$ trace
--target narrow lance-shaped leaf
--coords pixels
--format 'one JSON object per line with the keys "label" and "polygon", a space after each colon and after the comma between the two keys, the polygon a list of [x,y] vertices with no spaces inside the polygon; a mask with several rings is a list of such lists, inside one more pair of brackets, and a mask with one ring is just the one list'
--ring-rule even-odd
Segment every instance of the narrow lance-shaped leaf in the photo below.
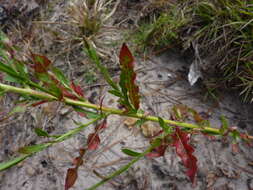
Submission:
{"label": "narrow lance-shaped leaf", "polygon": [[76,92],[79,96],[84,97],[84,94],[82,89],[81,86],[77,85],[73,82],[72,81],[70,86],[75,92],[75,94]]}
{"label": "narrow lance-shaped leaf", "polygon": [[24,104],[22,105],[18,105],[13,108],[8,114],[8,115],[12,115],[16,113],[21,113],[26,111],[27,107],[28,106]]}
{"label": "narrow lance-shaped leaf", "polygon": [[[125,99],[121,102],[127,103],[131,103],[135,110],[138,110],[139,108],[140,101],[139,90],[138,86],[135,84],[136,74],[134,70],[134,59],[130,51],[125,43],[124,43],[121,49],[119,58],[121,67],[120,84],[121,89]],[[126,106],[131,108],[131,105],[123,105]],[[128,100],[129,98],[129,102]]]}
{"label": "narrow lance-shaped leaf", "polygon": [[64,86],[65,87],[69,88],[70,82],[62,72],[61,70],[55,67],[51,67],[53,68],[51,69],[58,81],[60,81]]}
{"label": "narrow lance-shaped leaf", "polygon": [[35,54],[32,53],[31,55],[34,63],[33,67],[36,73],[43,73],[47,72],[49,65],[50,67],[51,61],[46,57],[41,55]]}
{"label": "narrow lance-shaped leaf", "polygon": [[81,148],[80,150],[79,148],[79,156],[75,158],[74,158],[73,162],[74,168],[70,168],[67,170],[67,174],[65,180],[65,190],[67,190],[73,186],[78,177],[78,169],[83,163],[83,157],[85,153],[86,150]]}
{"label": "narrow lance-shaped leaf", "polygon": [[93,119],[99,117],[99,114],[93,111],[87,110],[77,106],[72,106],[73,108],[79,115],[87,117],[89,119]]}
{"label": "narrow lance-shaped leaf", "polygon": [[98,147],[100,143],[100,139],[98,134],[96,133],[91,133],[93,134],[89,134],[87,142],[88,146],[88,150],[96,150]]}
{"label": "narrow lance-shaped leaf", "polygon": [[[24,160],[30,156],[34,153],[42,150],[45,148],[50,146],[58,142],[61,142],[69,138],[78,133],[86,127],[97,121],[101,119],[101,117],[97,117],[97,118],[85,124],[80,125],[79,127],[71,130],[57,137],[55,135],[56,139],[54,141],[44,144],[34,145],[27,148],[25,146],[22,150],[21,148],[21,152],[25,153],[25,155],[22,155],[6,162],[4,162],[0,163],[0,171],[2,171],[16,165],[20,162]],[[81,152],[80,150],[80,155],[83,155],[84,153],[83,149]],[[28,153],[30,154],[27,154]]]}
{"label": "narrow lance-shaped leaf", "polygon": [[103,75],[103,76],[107,82],[115,91],[119,91],[117,84],[113,81],[107,69],[107,68],[102,65],[100,60],[97,54],[95,49],[90,45],[86,39],[84,39],[85,49],[84,49],[86,53],[95,64],[96,66],[100,71]]}
{"label": "narrow lance-shaped leaf", "polygon": [[20,75],[18,75],[20,74],[13,69],[13,68],[8,65],[7,65],[0,61],[0,71],[1,71],[5,73],[9,76],[15,78],[17,80],[26,80]]}
{"label": "narrow lance-shaped leaf", "polygon": [[20,153],[26,154],[30,154],[38,152],[42,150],[48,146],[45,144],[37,144],[39,145],[35,145],[27,146],[23,147],[18,150]]}
{"label": "narrow lance-shaped leaf", "polygon": [[126,149],[127,148],[120,150],[127,155],[134,157],[140,156],[141,154],[141,153],[133,151],[134,150]]}
{"label": "narrow lance-shaped leaf", "polygon": [[98,132],[101,130],[106,128],[107,126],[107,119],[106,118],[102,121],[103,122],[95,127],[95,131]]}
{"label": "narrow lance-shaped leaf", "polygon": [[172,135],[173,141],[173,145],[175,146],[177,155],[180,157],[183,163],[183,164],[187,169],[186,174],[190,179],[192,183],[194,183],[197,170],[197,159],[193,154],[194,150],[192,146],[189,143],[190,137],[189,139],[189,134],[186,133],[182,131],[177,127],[175,130],[174,134]]}
{"label": "narrow lance-shaped leaf", "polygon": [[67,190],[73,186],[78,176],[77,172],[77,168],[69,168],[67,171],[67,175],[65,179],[65,190]]}
{"label": "narrow lance-shaped leaf", "polygon": [[35,128],[35,132],[38,136],[45,137],[50,137],[49,134],[45,131],[39,128]]}
{"label": "narrow lance-shaped leaf", "polygon": [[166,134],[172,133],[171,132],[171,127],[168,126],[161,117],[158,117],[158,121],[160,126]]}
{"label": "narrow lance-shaped leaf", "polygon": [[222,135],[224,135],[228,130],[229,125],[227,119],[222,115],[220,119],[221,119],[222,126],[221,127],[219,130]]}
{"label": "narrow lance-shaped leaf", "polygon": [[83,163],[82,157],[80,156],[77,157],[73,159],[73,164],[77,167],[81,166]]}

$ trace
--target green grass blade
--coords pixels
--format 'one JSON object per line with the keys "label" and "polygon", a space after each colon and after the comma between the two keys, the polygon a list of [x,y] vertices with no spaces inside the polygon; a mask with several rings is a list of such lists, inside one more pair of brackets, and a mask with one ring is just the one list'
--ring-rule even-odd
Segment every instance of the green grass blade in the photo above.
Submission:
{"label": "green grass blade", "polygon": [[6,170],[7,169],[15,165],[16,165],[27,158],[28,157],[30,156],[28,155],[24,155],[17,157],[9,161],[2,163],[0,163],[0,171]]}

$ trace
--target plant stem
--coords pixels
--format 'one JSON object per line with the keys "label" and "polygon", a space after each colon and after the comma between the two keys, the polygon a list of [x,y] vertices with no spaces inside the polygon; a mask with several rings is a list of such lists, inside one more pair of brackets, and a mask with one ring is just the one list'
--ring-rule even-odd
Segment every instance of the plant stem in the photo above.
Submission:
{"label": "plant stem", "polygon": [[148,153],[152,151],[152,150],[158,145],[154,144],[150,146],[145,150],[145,151],[133,159],[127,164],[123,166],[122,167],[111,174],[104,179],[99,182],[91,187],[85,190],[94,190],[98,187],[102,185],[113,178],[121,174],[127,170],[134,164],[142,158]]}
{"label": "plant stem", "polygon": [[32,89],[24,88],[15,87],[10,85],[5,85],[7,84],[0,83],[0,89],[1,89],[7,92],[14,92],[19,94],[28,95],[42,99],[45,99],[50,101],[55,100],[57,100],[57,98],[47,93],[42,92],[33,90]]}
{"label": "plant stem", "polygon": [[[67,104],[89,108],[97,110],[101,110],[109,114],[113,114],[131,117],[157,122],[159,121],[158,117],[152,116],[146,116],[145,114],[137,113],[127,113],[123,110],[121,110],[113,108],[104,107],[100,107],[100,105],[92,104],[86,101],[81,101],[70,99],[65,97],[62,101]],[[0,83],[0,89],[2,89],[8,92],[13,92],[21,94],[28,95],[39,98],[44,99],[51,101],[54,100],[58,100],[58,98],[46,93],[37,91],[30,89],[21,88],[8,85]],[[187,123],[164,119],[164,122],[167,124],[179,126],[184,128],[200,130],[200,131],[214,134],[219,135],[221,135],[220,130],[216,128],[200,126],[195,124]],[[253,136],[248,136],[248,138],[253,140]]]}
{"label": "plant stem", "polygon": [[[151,121],[157,122],[159,121],[158,117],[152,116],[147,116],[143,114],[137,113],[127,113],[123,110],[115,109],[113,108],[101,107],[101,109],[99,105],[92,104],[88,102],[85,102],[73,100],[68,98],[64,98],[65,103],[72,105],[95,109],[97,110],[101,110],[108,113],[113,114],[131,117],[148,120]],[[171,125],[175,125],[186,128],[193,129],[198,129],[205,132],[208,132],[216,134],[220,134],[219,129],[217,129],[209,127],[204,127],[193,124],[169,120],[164,119],[164,122]]]}
{"label": "plant stem", "polygon": [[81,125],[78,127],[69,131],[66,133],[56,138],[52,141],[44,144],[40,144],[42,145],[41,149],[39,149],[35,151],[28,154],[22,155],[11,160],[6,162],[0,163],[0,171],[2,171],[11,167],[14,165],[15,165],[27,158],[31,156],[39,151],[41,151],[46,148],[53,145],[53,144],[61,142],[77,134],[85,128],[99,120],[103,118],[102,116],[94,119],[85,124]]}

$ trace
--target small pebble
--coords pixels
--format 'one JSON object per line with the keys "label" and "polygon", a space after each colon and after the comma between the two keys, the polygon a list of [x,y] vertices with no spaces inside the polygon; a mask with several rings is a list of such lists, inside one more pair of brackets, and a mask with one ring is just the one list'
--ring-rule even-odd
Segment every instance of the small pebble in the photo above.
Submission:
{"label": "small pebble", "polygon": [[27,175],[32,176],[34,175],[36,171],[35,170],[32,166],[28,165],[27,166],[26,171]]}

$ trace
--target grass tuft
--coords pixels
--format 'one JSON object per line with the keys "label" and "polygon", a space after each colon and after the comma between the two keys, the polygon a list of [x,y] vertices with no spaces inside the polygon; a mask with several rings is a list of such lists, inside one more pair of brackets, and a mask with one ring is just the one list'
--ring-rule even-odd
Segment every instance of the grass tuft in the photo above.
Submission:
{"label": "grass tuft", "polygon": [[[135,43],[143,47],[153,46],[158,48],[176,44],[181,46],[185,50],[191,48],[193,44],[197,45],[201,59],[208,59],[210,63],[207,68],[202,68],[205,72],[222,73],[222,77],[216,77],[216,87],[224,87],[225,83],[230,89],[231,87],[240,89],[245,101],[253,101],[253,47],[253,5],[252,1],[247,1],[237,0],[233,1],[227,0],[216,0],[182,1],[174,1],[163,8],[159,7],[159,10],[163,10],[159,14],[149,13],[156,16],[140,20],[140,25],[137,33],[134,38]],[[209,81],[215,79],[207,77],[205,80]],[[155,6],[151,2],[149,6]]]}

